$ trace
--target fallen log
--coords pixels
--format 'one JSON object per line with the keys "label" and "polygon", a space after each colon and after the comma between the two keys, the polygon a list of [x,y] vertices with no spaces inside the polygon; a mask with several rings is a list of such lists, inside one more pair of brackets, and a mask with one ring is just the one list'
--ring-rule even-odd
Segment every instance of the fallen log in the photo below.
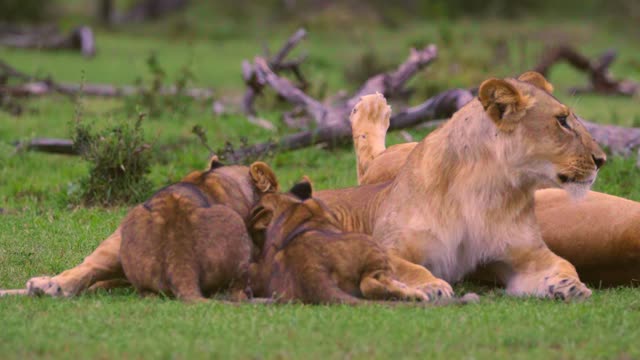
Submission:
{"label": "fallen log", "polygon": [[[339,128],[320,128],[315,130],[305,131],[283,137],[278,141],[272,141],[234,149],[228,145],[226,149],[215,151],[220,156],[231,163],[240,163],[264,156],[273,151],[289,151],[324,143],[328,147],[351,143],[351,133],[350,128]],[[460,108],[473,99],[473,95],[467,89],[452,89],[439,94],[419,105],[397,112],[391,117],[389,131],[408,128],[416,126],[427,127],[437,127],[443,123]],[[599,144],[605,147],[614,155],[630,156],[634,151],[640,150],[640,128],[633,128],[610,125],[603,125],[594,123],[581,119],[585,126]],[[66,139],[44,138],[36,138],[29,141],[16,143],[17,149],[50,153],[73,155],[78,155],[77,151],[73,146],[72,140]]]}
{"label": "fallen log", "polygon": [[37,29],[31,31],[28,29],[24,29],[18,32],[12,32],[0,34],[0,45],[8,47],[17,48],[47,50],[73,50],[80,51],[84,57],[93,57],[96,52],[96,47],[95,38],[92,29],[88,26],[81,26],[74,29],[69,34],[62,34],[56,31],[45,33]]}
{"label": "fallen log", "polygon": [[586,87],[570,89],[574,93],[595,93],[609,95],[614,95],[633,96],[640,93],[640,84],[628,79],[617,80],[613,78],[609,71],[610,65],[615,61],[617,54],[615,50],[608,50],[597,58],[592,60],[581,54],[575,49],[567,45],[562,45],[546,50],[540,61],[534,70],[546,76],[552,66],[561,61],[565,61],[570,65],[580,71],[585,73],[589,76],[590,84]]}
{"label": "fallen log", "polygon": [[[0,60],[0,87],[0,92],[16,97],[43,96],[55,93],[71,96],[76,96],[81,94],[85,96],[108,97],[120,97],[133,96],[141,93],[146,90],[143,87],[127,85],[119,86],[108,84],[78,84],[57,82],[50,78],[38,78],[19,71],[7,63]],[[164,86],[159,89],[159,94],[165,96],[177,95],[178,94],[190,97],[197,100],[207,100],[213,98],[214,94],[213,90],[208,88],[195,88],[179,89],[175,86]],[[23,82],[15,85],[9,85],[1,80],[4,79],[14,78]]]}
{"label": "fallen log", "polygon": [[607,125],[597,124],[581,119],[586,128],[597,142],[611,153],[615,155],[629,156],[632,155],[633,151],[640,149],[640,128],[633,128],[611,125]]}
{"label": "fallen log", "polygon": [[24,142],[18,142],[16,145],[16,150],[20,151],[24,150],[29,151],[34,151],[50,153],[72,155],[79,155],[79,153],[74,146],[73,141],[68,139],[46,138],[37,138]]}

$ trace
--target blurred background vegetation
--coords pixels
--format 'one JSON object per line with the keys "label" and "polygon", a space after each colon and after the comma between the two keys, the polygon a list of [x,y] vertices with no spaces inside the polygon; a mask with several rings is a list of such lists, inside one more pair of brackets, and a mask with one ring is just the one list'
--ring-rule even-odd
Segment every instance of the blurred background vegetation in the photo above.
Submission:
{"label": "blurred background vegetation", "polygon": [[[27,74],[66,83],[134,85],[145,90],[135,96],[119,98],[86,97],[81,100],[84,106],[83,120],[96,123],[96,134],[135,120],[141,111],[148,117],[141,126],[153,140],[150,174],[152,186],[145,192],[176,181],[192,169],[202,167],[208,154],[190,131],[196,125],[202,125],[214,150],[227,144],[258,143],[300,131],[283,121],[283,113],[293,108],[269,89],[255,102],[259,117],[273,124],[272,130],[248,121],[239,105],[246,87],[241,73],[241,61],[265,54],[267,47],[272,56],[295,30],[304,26],[309,36],[295,48],[290,58],[307,55],[301,69],[309,82],[308,95],[330,104],[358,88],[371,76],[395,68],[406,59],[411,47],[420,48],[432,43],[438,47],[438,59],[408,82],[407,97],[394,100],[394,111],[419,103],[447,89],[476,87],[489,76],[513,76],[536,66],[545,48],[567,43],[592,60],[610,48],[617,50],[617,59],[610,69],[615,77],[640,81],[640,1],[634,0],[537,0],[432,0],[366,1],[344,0],[234,0],[1,0],[0,5],[0,33],[34,28],[40,34],[56,29],[63,35],[84,24],[94,30],[96,55],[84,58],[78,52],[0,47],[0,59]],[[28,153],[14,157],[0,154],[0,201],[7,206],[41,203],[74,203],[83,176],[100,165],[89,166],[85,161],[68,161],[68,156]],[[78,102],[59,94],[16,100],[23,110],[19,117],[0,110],[0,145],[11,149],[14,142],[39,137],[71,138],[77,133],[73,122]],[[570,89],[588,84],[588,76],[561,62],[547,75],[556,88],[555,94],[589,121],[639,127],[638,98],[592,94],[573,94]],[[284,182],[297,180],[302,166],[321,188],[354,185],[353,154],[348,146],[330,152],[312,148],[268,159],[279,169]],[[213,101],[198,101],[179,95],[164,96],[159,90],[164,86],[208,88],[213,92]],[[631,175],[621,182],[602,184],[600,189],[640,200],[640,189]],[[419,139],[430,130],[417,128],[390,135],[391,143]],[[47,179],[32,177],[39,169],[48,169]],[[110,171],[122,164],[104,166]],[[617,170],[636,160],[628,159]],[[127,143],[126,136],[114,143]],[[335,172],[322,171],[330,166]]]}

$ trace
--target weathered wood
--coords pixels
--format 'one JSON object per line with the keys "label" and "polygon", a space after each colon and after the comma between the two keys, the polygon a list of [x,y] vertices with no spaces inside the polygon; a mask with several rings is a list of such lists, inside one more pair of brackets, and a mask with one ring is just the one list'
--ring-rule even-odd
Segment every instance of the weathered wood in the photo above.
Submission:
{"label": "weathered wood", "polygon": [[16,145],[17,149],[22,150],[34,151],[50,153],[72,155],[79,155],[78,151],[74,147],[73,141],[68,139],[46,138],[36,138],[25,142],[21,142]]}
{"label": "weathered wood", "polygon": [[284,61],[287,56],[295,47],[302,40],[306,37],[307,33],[305,29],[300,28],[288,39],[284,45],[278,52],[270,61],[269,64],[274,70],[278,69],[281,65],[293,66],[291,65],[295,63],[284,63]]}
{"label": "weathered wood", "polygon": [[[19,71],[7,63],[0,60],[0,79],[4,78],[14,78],[23,82],[15,85],[3,85],[0,80],[0,91],[15,97],[40,96],[49,95],[53,93],[58,93],[73,96],[79,95],[103,97],[111,97],[134,96],[146,90],[142,87],[127,85],[119,86],[108,84],[83,84],[63,83],[57,82],[50,78],[37,78],[25,73]],[[175,86],[165,86],[158,90],[160,95],[169,96],[179,94],[199,100],[205,100],[213,98],[214,94],[213,90],[208,88],[195,88],[179,89]]]}
{"label": "weathered wood", "polygon": [[635,150],[640,149],[640,128],[633,128],[610,125],[597,124],[581,119],[586,128],[600,145],[605,147],[612,153],[617,155],[630,156]]}
{"label": "weathered wood", "polygon": [[74,29],[69,34],[61,34],[57,32],[43,34],[39,31],[30,32],[26,31],[16,33],[0,34],[0,45],[16,48],[48,50],[78,50],[86,57],[94,57],[96,50],[95,38],[92,29],[88,26],[81,26]]}
{"label": "weathered wood", "polygon": [[[300,66],[307,56],[303,55],[296,59],[287,61],[286,58],[299,42],[306,38],[306,29],[300,28],[290,37],[287,40],[274,57],[269,58],[269,49],[265,46],[265,56],[257,58],[263,59],[270,71],[277,73],[287,71],[292,73],[299,83],[294,87],[303,92],[309,85],[300,68]],[[261,94],[266,84],[264,74],[257,69],[255,62],[244,60],[242,63],[242,76],[247,88],[242,101],[242,109],[244,113],[251,117],[256,117],[257,113],[254,106],[255,99]]]}
{"label": "weathered wood", "polygon": [[609,50],[604,53],[593,61],[581,54],[575,49],[567,45],[561,45],[547,50],[534,70],[546,76],[552,66],[561,61],[565,61],[578,70],[584,72],[589,76],[590,84],[586,87],[570,89],[575,93],[585,93],[592,92],[601,94],[631,96],[640,93],[640,84],[628,79],[615,80],[609,72],[609,67],[615,60],[617,55],[615,50]]}
{"label": "weathered wood", "polygon": [[[348,129],[347,117],[351,110],[362,96],[379,92],[391,98],[403,91],[404,84],[419,71],[436,59],[437,55],[437,49],[434,45],[430,45],[421,50],[412,49],[408,58],[396,70],[376,75],[371,78],[352,96],[345,101],[332,106],[327,106],[312,98],[296,87],[288,80],[277,75],[268,65],[266,60],[261,57],[255,57],[253,68],[257,80],[270,87],[279,95],[292,104],[302,106],[314,121],[318,127],[336,127]],[[244,96],[249,96],[255,93],[248,93]]]}
{"label": "weathered wood", "polygon": [[[307,147],[317,144],[325,144],[329,147],[349,143],[352,136],[350,126],[323,126],[314,130],[304,131],[284,137],[278,141],[271,141],[228,151],[219,152],[220,155],[232,162],[244,162],[249,158],[259,157],[276,150],[281,151],[289,151]],[[438,117],[447,118],[474,97],[467,90],[455,89],[440,94],[415,107],[397,113],[390,118],[390,130],[400,129],[410,127]],[[440,124],[445,120],[441,120],[433,123],[434,127]]]}

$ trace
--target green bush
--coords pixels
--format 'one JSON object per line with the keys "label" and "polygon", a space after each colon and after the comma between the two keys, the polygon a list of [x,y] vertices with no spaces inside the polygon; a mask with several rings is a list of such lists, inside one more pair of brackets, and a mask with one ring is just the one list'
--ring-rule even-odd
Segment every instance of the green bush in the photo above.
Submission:
{"label": "green bush", "polygon": [[134,123],[124,121],[114,126],[101,131],[94,131],[93,126],[76,119],[73,136],[74,145],[83,158],[91,163],[91,169],[88,177],[81,181],[81,202],[86,205],[100,205],[107,206],[138,203],[147,198],[152,185],[147,178],[152,160],[150,145],[146,143],[141,125],[144,116],[140,115]]}

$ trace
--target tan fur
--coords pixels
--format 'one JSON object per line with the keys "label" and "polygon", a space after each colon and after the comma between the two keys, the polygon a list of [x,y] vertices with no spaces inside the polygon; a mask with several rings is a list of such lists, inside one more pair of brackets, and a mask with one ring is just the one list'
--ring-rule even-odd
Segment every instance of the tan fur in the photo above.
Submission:
{"label": "tan fur", "polygon": [[[240,296],[242,270],[248,263],[252,247],[244,223],[258,198],[258,190],[253,183],[261,184],[261,191],[278,191],[276,177],[265,163],[257,162],[248,167],[240,166],[224,166],[190,173],[182,181],[183,186],[174,185],[159,192],[143,205],[135,207],[115,232],[100,244],[96,250],[79,265],[53,277],[35,277],[26,282],[28,293],[32,295],[72,296],[85,291],[91,287],[110,287],[116,284],[121,286],[124,278],[123,263],[134,285],[142,291],[162,292],[190,300],[196,300],[229,286],[232,282],[236,282],[236,295]],[[167,258],[168,262],[161,264],[158,260]],[[203,197],[210,206],[203,205]],[[172,251],[167,245],[174,246]]]}
{"label": "tan fur", "polygon": [[[353,109],[350,116],[350,121],[354,130],[352,134],[355,147],[361,149],[361,155],[358,159],[357,165],[358,173],[358,180],[361,181],[361,175],[367,171],[366,164],[385,150],[384,141],[384,137],[389,126],[390,122],[391,108],[387,104],[382,94],[378,93],[372,95],[363,96],[356,106]],[[364,122],[367,125],[361,126]],[[382,134],[382,138],[378,137]],[[376,121],[369,121],[370,119]]]}
{"label": "tan fur", "polygon": [[[583,201],[577,201],[565,191],[557,189],[543,189],[535,192],[535,213],[544,241],[553,252],[566,259],[576,267],[581,279],[598,286],[611,286],[636,283],[640,280],[640,203],[596,192],[588,191]],[[356,147],[356,154],[359,163],[364,162],[365,173],[359,173],[360,184],[384,183],[394,179],[407,160],[409,154],[419,143],[407,143],[391,146],[374,158],[366,152],[366,147]],[[539,73],[529,72],[520,76],[519,80],[528,82],[544,91],[551,92],[554,88]],[[495,273],[484,271],[480,271],[470,276],[475,279],[494,279]],[[366,127],[379,121],[374,115],[369,118],[362,116],[362,120],[357,126]],[[374,138],[381,142],[370,146],[384,148],[385,133],[378,133]]]}
{"label": "tan fur", "polygon": [[311,186],[307,181],[294,186],[309,189],[305,195],[295,195],[291,193],[268,194],[263,197],[256,207],[252,224],[268,223],[266,230],[266,241],[258,261],[252,265],[251,276],[251,286],[255,295],[272,297],[281,302],[299,301],[304,303],[317,304],[337,303],[356,304],[360,303],[362,298],[376,300],[428,300],[423,292],[411,288],[393,279],[391,266],[386,252],[367,235],[353,232],[344,232],[339,223],[329,209],[320,201],[310,197]]}
{"label": "tan fur", "polygon": [[[398,272],[407,273],[411,280],[399,278],[411,286],[419,282],[449,292],[450,287],[437,278],[455,282],[482,264],[494,263],[493,270],[506,285],[510,293],[519,295],[558,296],[567,298],[588,296],[591,292],[580,282],[572,265],[551,252],[542,241],[534,213],[533,196],[535,188],[546,185],[587,190],[595,178],[597,168],[594,158],[604,162],[605,155],[569,109],[551,96],[540,80],[540,75],[527,74],[521,79],[489,79],[480,86],[478,99],[472,101],[455,114],[452,119],[415,146],[394,178],[389,171],[377,171],[384,179],[393,178],[389,183],[379,185],[378,194],[360,195],[368,205],[354,204],[359,208],[370,209],[368,223],[375,240],[405,262],[397,261]],[[357,142],[356,149],[360,179],[377,166],[373,160],[384,156],[384,133],[379,132],[366,138],[379,143]],[[358,121],[351,120],[354,134],[371,133],[380,128],[381,117],[377,111],[369,116],[359,109]],[[353,202],[338,195],[331,195],[337,201],[328,205],[336,208],[354,206]],[[367,108],[384,108],[383,99],[378,97],[364,102],[379,101],[378,105],[369,104]],[[567,115],[568,130],[562,126],[557,117]],[[426,266],[433,274],[420,266]]]}
{"label": "tan fur", "polygon": [[229,289],[233,300],[246,298],[244,292],[248,285],[247,271],[252,254],[252,243],[245,225],[247,210],[255,200],[252,190],[244,192],[238,181],[246,184],[248,176],[265,192],[278,187],[272,170],[261,163],[253,164],[248,173],[245,167],[224,167],[214,158],[210,169],[191,173],[180,182],[159,191],[143,204],[137,206],[127,216],[121,226],[121,241],[120,258],[126,277],[140,294],[157,293],[172,295],[184,301],[200,301],[218,292]]}

